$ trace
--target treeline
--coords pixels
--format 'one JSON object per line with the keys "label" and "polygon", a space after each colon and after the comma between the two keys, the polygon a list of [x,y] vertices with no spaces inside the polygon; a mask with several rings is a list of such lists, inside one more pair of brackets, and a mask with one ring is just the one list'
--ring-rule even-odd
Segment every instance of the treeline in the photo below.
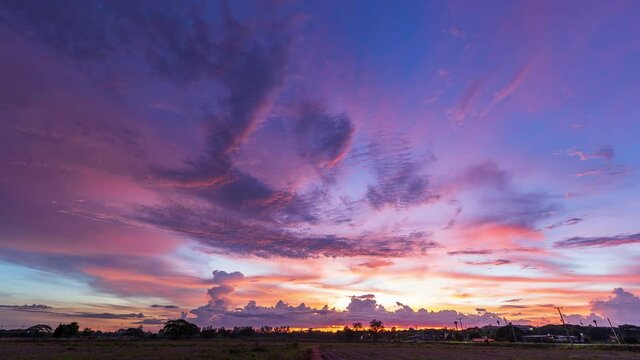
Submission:
{"label": "treeline", "polygon": [[[43,338],[47,337],[58,338],[160,338],[176,339],[197,338],[209,339],[218,338],[231,338],[264,339],[290,341],[308,340],[321,341],[370,342],[402,342],[485,341],[519,342],[532,335],[545,335],[564,336],[568,334],[580,342],[589,343],[617,343],[611,327],[604,327],[570,325],[547,325],[539,327],[519,326],[515,325],[475,327],[463,329],[450,329],[446,328],[436,329],[399,329],[395,327],[386,328],[382,321],[374,319],[366,326],[361,323],[355,323],[336,332],[322,331],[311,328],[300,330],[291,330],[288,326],[255,328],[248,326],[229,328],[211,326],[202,328],[183,319],[167,321],[158,333],[144,331],[143,327],[125,328],[112,332],[103,332],[85,328],[81,331],[78,322],[58,325],[55,329],[47,325],[37,325],[24,329],[0,330],[0,337]],[[621,325],[614,329],[621,342],[628,344],[640,344],[640,327],[632,325]]]}

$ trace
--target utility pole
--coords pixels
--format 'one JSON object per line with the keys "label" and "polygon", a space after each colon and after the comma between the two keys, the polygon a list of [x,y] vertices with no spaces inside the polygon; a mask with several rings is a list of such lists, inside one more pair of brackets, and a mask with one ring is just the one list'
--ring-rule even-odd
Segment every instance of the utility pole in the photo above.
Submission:
{"label": "utility pole", "polygon": [[467,340],[466,333],[463,326],[462,319],[463,318],[459,318],[458,320],[460,324],[460,328],[463,333],[463,338],[466,343]]}
{"label": "utility pole", "polygon": [[570,335],[563,316],[561,312],[561,307],[556,307],[557,310],[560,316],[561,321],[564,327],[565,331],[567,335],[567,341],[573,343],[573,342],[570,337]]}
{"label": "utility pole", "polygon": [[612,325],[612,324],[609,318],[607,318],[607,320],[613,333],[615,338],[619,345],[621,344],[620,338],[618,336]]}
{"label": "utility pole", "polygon": [[504,319],[505,323],[506,324],[511,327],[512,333],[514,340],[514,342],[517,342],[517,338],[515,332],[514,326],[511,322],[507,322],[506,316]]}

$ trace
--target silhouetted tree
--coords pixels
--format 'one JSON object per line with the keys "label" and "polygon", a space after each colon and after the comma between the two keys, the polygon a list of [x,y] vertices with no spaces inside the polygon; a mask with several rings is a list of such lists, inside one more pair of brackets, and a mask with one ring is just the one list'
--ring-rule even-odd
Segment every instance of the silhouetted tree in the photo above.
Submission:
{"label": "silhouetted tree", "polygon": [[352,324],[353,329],[356,331],[361,331],[363,328],[363,326],[361,322],[356,322]]}
{"label": "silhouetted tree", "polygon": [[59,324],[59,325],[55,330],[53,334],[54,337],[67,337],[78,336],[79,332],[79,325],[76,321],[68,324]]}
{"label": "silhouetted tree", "polygon": [[372,333],[376,334],[381,331],[384,330],[384,326],[382,321],[374,319],[372,320],[371,320],[369,325],[369,329]]}
{"label": "silhouetted tree", "polygon": [[514,342],[514,332],[518,341],[519,341],[524,333],[520,328],[513,325],[514,324],[508,324],[510,325],[500,327],[496,332],[495,336],[497,341],[505,341]]}
{"label": "silhouetted tree", "polygon": [[200,329],[198,326],[183,319],[176,320],[170,320],[166,322],[163,331],[163,336],[174,339],[194,337],[200,333]]}
{"label": "silhouetted tree", "polygon": [[135,328],[119,329],[117,332],[118,335],[123,336],[130,337],[141,338],[145,336],[145,334],[144,330],[142,326]]}
{"label": "silhouetted tree", "polygon": [[217,333],[217,329],[210,326],[206,327],[204,327],[201,331],[201,337],[207,339],[215,337]]}
{"label": "silhouetted tree", "polygon": [[35,325],[28,328],[27,331],[30,337],[44,337],[49,336],[53,333],[53,329],[48,325],[42,324],[38,324],[40,325]]}
{"label": "silhouetted tree", "polygon": [[95,333],[96,332],[89,328],[84,328],[82,332],[79,335],[82,337],[89,337],[95,334]]}

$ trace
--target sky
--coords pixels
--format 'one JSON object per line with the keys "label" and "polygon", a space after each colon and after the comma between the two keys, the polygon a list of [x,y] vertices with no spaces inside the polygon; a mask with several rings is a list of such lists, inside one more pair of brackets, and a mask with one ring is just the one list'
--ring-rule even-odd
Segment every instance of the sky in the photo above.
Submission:
{"label": "sky", "polygon": [[560,322],[555,307],[561,307],[569,323],[640,324],[640,143],[640,23],[640,1],[230,1],[61,1],[3,0],[0,4],[0,321],[4,328],[77,321],[83,326],[106,330],[142,325],[156,331],[167,319],[184,318],[201,326],[287,326],[333,329],[378,317],[388,326],[451,327],[460,318],[467,327],[509,322],[534,325]]}

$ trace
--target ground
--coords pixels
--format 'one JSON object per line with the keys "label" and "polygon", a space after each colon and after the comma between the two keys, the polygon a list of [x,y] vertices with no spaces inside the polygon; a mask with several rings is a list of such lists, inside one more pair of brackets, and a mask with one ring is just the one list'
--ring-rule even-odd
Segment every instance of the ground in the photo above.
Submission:
{"label": "ground", "polygon": [[0,359],[179,359],[250,360],[366,360],[370,359],[409,360],[417,359],[460,360],[499,360],[503,359],[544,360],[576,359],[625,360],[640,359],[640,347],[625,347],[577,345],[543,346],[526,345],[478,344],[414,344],[400,343],[396,344],[352,343],[317,343],[261,342],[226,340],[140,340],[136,341],[116,340],[41,340],[37,341],[2,339],[0,343]]}

